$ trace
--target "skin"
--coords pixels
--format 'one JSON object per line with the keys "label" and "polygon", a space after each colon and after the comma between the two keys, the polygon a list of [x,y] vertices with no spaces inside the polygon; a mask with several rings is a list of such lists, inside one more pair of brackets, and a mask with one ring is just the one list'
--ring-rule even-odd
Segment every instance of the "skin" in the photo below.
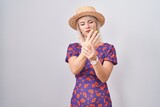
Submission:
{"label": "skin", "polygon": [[[92,60],[96,60],[97,56],[96,53],[96,49],[99,45],[104,44],[98,39],[99,35],[99,34],[97,30],[97,27],[95,18],[86,16],[87,17],[83,17],[78,20],[77,23],[81,32],[84,36],[84,38],[81,36],[79,36],[80,41],[81,43],[82,49],[80,55],[78,57],[74,56],[72,56],[69,60],[69,64],[71,71],[74,75],[79,74],[81,70],[82,70],[85,65],[85,63],[87,59],[91,61]],[[111,73],[113,68],[113,64],[109,61],[104,61],[103,66],[99,60],[98,61],[96,65],[92,65],[94,70],[95,70],[96,75],[101,82],[106,82],[108,79]]]}

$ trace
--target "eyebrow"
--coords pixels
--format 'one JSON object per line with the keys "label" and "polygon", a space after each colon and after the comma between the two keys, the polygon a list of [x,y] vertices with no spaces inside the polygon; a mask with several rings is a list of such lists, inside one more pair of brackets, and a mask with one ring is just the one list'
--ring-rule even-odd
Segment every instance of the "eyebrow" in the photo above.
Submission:
{"label": "eyebrow", "polygon": [[[86,22],[93,21],[95,20],[90,19]],[[79,23],[86,23],[84,21],[80,21]]]}
{"label": "eyebrow", "polygon": [[81,23],[86,23],[84,22],[78,22]]}

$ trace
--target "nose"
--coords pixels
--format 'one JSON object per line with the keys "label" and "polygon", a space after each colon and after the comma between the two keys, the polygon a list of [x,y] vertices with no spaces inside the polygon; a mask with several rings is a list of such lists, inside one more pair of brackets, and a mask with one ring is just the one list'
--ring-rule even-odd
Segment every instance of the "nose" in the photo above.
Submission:
{"label": "nose", "polygon": [[90,28],[90,27],[89,23],[86,23],[86,28]]}

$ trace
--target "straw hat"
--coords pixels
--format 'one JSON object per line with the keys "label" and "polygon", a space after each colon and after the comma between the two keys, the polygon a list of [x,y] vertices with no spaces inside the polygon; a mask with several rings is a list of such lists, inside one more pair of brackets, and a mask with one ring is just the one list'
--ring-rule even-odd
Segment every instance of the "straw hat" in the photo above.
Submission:
{"label": "straw hat", "polygon": [[70,18],[68,22],[69,24],[73,29],[77,30],[77,28],[76,21],[80,18],[84,16],[94,16],[99,22],[101,27],[104,25],[105,19],[103,15],[101,13],[97,12],[95,8],[91,6],[83,6],[79,8],[78,8],[75,15]]}

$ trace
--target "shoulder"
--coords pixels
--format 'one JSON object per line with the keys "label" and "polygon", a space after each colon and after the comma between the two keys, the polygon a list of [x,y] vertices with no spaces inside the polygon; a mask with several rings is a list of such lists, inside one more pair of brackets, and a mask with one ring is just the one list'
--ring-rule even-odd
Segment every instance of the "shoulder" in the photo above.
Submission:
{"label": "shoulder", "polygon": [[109,43],[104,43],[103,46],[107,48],[114,48],[114,45]]}
{"label": "shoulder", "polygon": [[69,46],[80,46],[80,44],[76,42],[74,43],[70,43]]}
{"label": "shoulder", "polygon": [[76,48],[81,47],[80,43],[76,43],[78,42],[75,43],[71,43],[67,46],[70,47],[78,47]]}
{"label": "shoulder", "polygon": [[116,50],[113,44],[108,43],[104,43],[102,47],[102,50],[108,53],[109,52],[111,52],[116,51]]}
{"label": "shoulder", "polygon": [[78,43],[70,43],[68,46],[68,48],[76,50],[74,49],[77,49],[81,48],[81,45]]}

